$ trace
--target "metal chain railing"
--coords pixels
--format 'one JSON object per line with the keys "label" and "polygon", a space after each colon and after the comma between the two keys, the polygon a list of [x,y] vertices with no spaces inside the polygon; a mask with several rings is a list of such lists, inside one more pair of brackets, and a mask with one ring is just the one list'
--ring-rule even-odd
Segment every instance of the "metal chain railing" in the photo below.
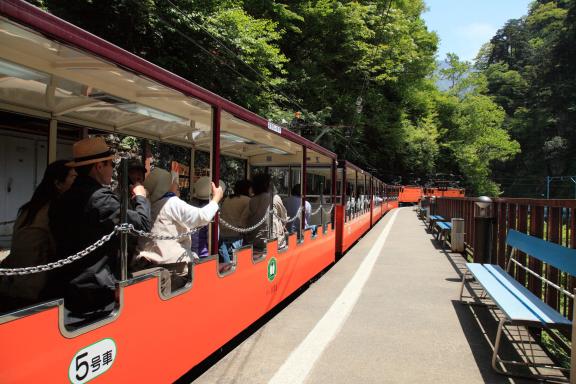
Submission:
{"label": "metal chain railing", "polygon": [[301,216],[301,210],[299,209],[295,216],[291,218],[284,219],[279,216],[276,212],[273,212],[274,216],[278,219],[284,224],[288,224],[293,222],[295,220]]}
{"label": "metal chain railing", "polygon": [[160,235],[135,229],[132,224],[127,224],[126,228],[129,234],[144,237],[149,239],[158,240],[177,240],[191,235],[203,228],[203,226],[197,227],[189,231],[177,234],[172,236],[166,235]]}
{"label": "metal chain railing", "polygon": [[331,204],[329,209],[326,209],[322,207],[322,209],[323,213],[327,214],[331,213],[334,207],[334,204]]}
{"label": "metal chain railing", "polygon": [[104,236],[93,244],[75,254],[63,259],[43,265],[28,267],[4,269],[5,268],[0,268],[0,276],[25,275],[48,271],[65,266],[66,265],[81,259],[101,247],[111,239],[117,232],[128,230],[124,223],[115,227],[112,232]]}
{"label": "metal chain railing", "polygon": [[17,268],[0,268],[0,276],[25,275],[48,271],[59,268],[81,259],[101,247],[106,243],[117,233],[123,233],[125,232],[132,235],[144,237],[157,240],[177,240],[190,235],[201,229],[203,227],[198,227],[186,232],[172,236],[160,235],[135,229],[133,225],[124,223],[116,226],[112,232],[104,236],[93,244],[78,252],[72,255],[60,260],[46,264],[37,266]]}
{"label": "metal chain railing", "polygon": [[319,213],[322,208],[320,205],[315,211],[311,211],[310,216],[314,216]]}
{"label": "metal chain railing", "polygon": [[[162,235],[135,229],[133,225],[124,223],[116,226],[112,232],[104,236],[93,244],[78,252],[72,255],[60,260],[46,264],[31,267],[11,268],[0,268],[0,276],[27,275],[41,272],[45,272],[59,268],[81,259],[101,247],[110,240],[115,234],[126,233],[135,236],[143,237],[156,240],[178,240],[184,237],[189,236],[203,228],[198,227],[186,232],[180,233],[174,236]],[[237,227],[220,218],[219,221],[223,226],[239,233],[248,233],[255,230],[267,221],[270,212],[269,208],[260,221],[252,226],[244,228]],[[285,224],[291,223],[301,216],[301,209],[297,213],[293,218],[283,219],[273,211],[272,214]],[[330,209],[326,211],[323,207],[319,207],[313,214],[317,214],[321,209],[325,212],[331,212],[334,206],[332,204]],[[0,225],[2,225],[14,222],[0,222]]]}
{"label": "metal chain railing", "polygon": [[219,223],[223,225],[225,227],[233,231],[240,233],[248,233],[254,231],[264,223],[265,223],[268,218],[268,216],[270,212],[270,210],[268,209],[261,220],[257,223],[254,225],[250,227],[244,228],[237,227],[227,222],[221,217],[219,217]]}

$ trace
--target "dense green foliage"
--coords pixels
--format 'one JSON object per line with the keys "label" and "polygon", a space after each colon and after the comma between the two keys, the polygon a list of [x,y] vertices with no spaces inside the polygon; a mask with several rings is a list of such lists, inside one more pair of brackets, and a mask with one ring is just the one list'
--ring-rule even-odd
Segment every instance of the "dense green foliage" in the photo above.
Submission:
{"label": "dense green foliage", "polygon": [[[519,70],[521,64],[516,59],[499,57],[509,51],[496,43],[485,49],[481,71],[469,75],[469,64],[460,62],[455,54],[446,58],[449,65],[439,75],[449,80],[452,88],[444,92],[437,89],[435,83],[437,36],[428,30],[421,17],[425,7],[423,0],[375,0],[371,1],[301,0],[286,2],[276,0],[35,0],[36,4],[63,18],[280,124],[288,125],[295,111],[301,111],[303,118],[295,129],[305,136],[335,151],[341,156],[369,170],[387,181],[402,179],[404,183],[419,179],[423,180],[437,172],[460,175],[471,194],[482,193],[499,194],[499,186],[490,180],[492,169],[498,162],[514,158],[520,149],[518,143],[510,138],[509,132],[523,144],[523,137],[514,133],[524,131],[527,119],[539,114],[526,107],[524,97],[532,85]],[[528,28],[541,28],[550,19],[560,23],[565,14],[550,6],[538,19],[520,22]],[[520,49],[526,50],[532,45],[547,46],[546,59],[557,54],[547,42],[556,31],[549,31],[543,41],[528,40]],[[565,141],[549,140],[547,154],[553,157],[562,150]],[[565,60],[563,70],[570,74],[572,62]],[[571,90],[564,89],[565,100]],[[524,57],[522,51],[512,53]]]}
{"label": "dense green foliage", "polygon": [[[522,145],[522,154],[511,161],[496,167],[494,174],[495,180],[500,181],[507,196],[526,196],[539,197],[545,194],[545,176],[576,175],[576,0],[539,0],[532,3],[527,15],[520,19],[508,21],[482,50],[477,59],[476,67],[487,78],[487,94],[505,110],[504,127]],[[558,181],[552,184],[551,197],[575,197],[575,186],[570,180],[563,182]]]}

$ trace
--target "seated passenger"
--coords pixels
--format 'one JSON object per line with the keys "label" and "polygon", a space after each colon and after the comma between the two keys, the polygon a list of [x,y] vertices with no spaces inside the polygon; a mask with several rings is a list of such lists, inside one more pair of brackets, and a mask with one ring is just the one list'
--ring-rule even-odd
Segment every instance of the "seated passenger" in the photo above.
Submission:
{"label": "seated passenger", "polygon": [[[266,174],[257,174],[253,180],[253,187],[254,195],[251,199],[249,205],[248,221],[247,224],[249,227],[254,225],[261,221],[263,217],[268,215],[268,210],[270,207],[270,195],[273,190],[270,175]],[[283,221],[287,220],[287,213],[281,199],[277,194],[273,194],[272,206],[273,212],[272,239],[278,239],[278,248],[283,248],[287,245],[286,238],[286,232]],[[254,249],[261,251],[266,249],[266,241],[268,238],[268,219],[264,223],[259,226],[253,231],[245,235],[245,242],[254,244]]]}
{"label": "seated passenger", "polygon": [[355,200],[353,196],[349,196],[348,199],[346,206],[346,209],[348,213],[348,219],[350,219],[354,217],[355,213]]}
{"label": "seated passenger", "polygon": [[[302,199],[300,189],[301,191],[301,184],[295,184],[292,188],[291,192],[291,196],[285,198],[283,201],[286,208],[288,217],[291,218],[295,217],[301,209],[301,205]],[[287,225],[287,229],[290,234],[295,232],[300,233],[301,227],[301,222],[299,217]],[[307,201],[305,201],[305,228],[309,228],[308,224],[311,220],[311,212],[312,208],[310,203]]]}
{"label": "seated passenger", "polygon": [[[128,163],[127,167],[128,171],[128,183],[130,187],[137,184],[143,184],[147,170],[141,162],[141,161],[135,158],[127,159]],[[116,193],[121,196],[121,187],[120,183],[122,178],[122,169],[119,169],[118,176],[118,180],[119,182],[116,189]]]}
{"label": "seated passenger", "polygon": [[356,212],[361,213],[362,213],[363,209],[363,195],[359,195],[356,200]]}
{"label": "seated passenger", "polygon": [[147,171],[141,161],[135,158],[133,158],[128,160],[128,179],[130,185],[143,184],[145,179],[145,176]]}
{"label": "seated passenger", "polygon": [[[248,207],[250,200],[250,193],[251,183],[247,180],[240,180],[235,183],[234,190],[234,195],[224,199],[221,208],[220,218],[230,224],[240,228],[245,228],[247,225],[249,211]],[[231,262],[233,250],[238,249],[243,245],[243,239],[242,234],[234,231],[221,224],[220,227],[220,240],[219,253],[221,262]]]}
{"label": "seated passenger", "polygon": [[[74,161],[69,165],[74,166],[78,175],[71,188],[50,206],[49,214],[52,233],[56,241],[57,249],[56,257],[52,261],[65,258],[85,249],[113,231],[116,225],[120,224],[121,214],[119,197],[110,189],[114,168],[113,155],[103,138],[95,137],[81,140],[73,145]],[[50,283],[54,288],[58,297],[64,297],[66,307],[71,313],[71,318],[82,320],[97,317],[111,312],[114,307],[116,278],[119,276],[117,267],[118,263],[119,236],[114,236],[111,240],[79,260],[55,270]],[[150,231],[150,208],[144,187],[136,183],[132,188],[133,200],[131,204],[134,209],[128,209],[127,222],[139,230]]]}
{"label": "seated passenger", "polygon": [[[218,204],[223,196],[222,186],[217,188],[211,183],[212,199],[204,208],[198,208],[188,204],[176,196],[177,185],[173,183],[171,172],[158,168],[154,168],[145,181],[144,185],[150,194],[152,226],[151,232],[158,235],[173,236],[190,231],[191,229],[206,225],[211,221],[218,210]],[[188,271],[187,264],[198,256],[191,251],[191,236],[184,236],[177,240],[156,240],[144,238],[139,239],[138,251],[132,266],[135,271],[161,265],[163,265],[172,272],[172,290],[177,289],[185,285],[186,281],[185,277]]]}
{"label": "seated passenger", "polygon": [[[67,160],[59,160],[48,165],[41,182],[34,192],[31,200],[19,209],[18,216],[14,225],[10,252],[9,256],[0,263],[0,268],[16,268],[36,266],[45,264],[54,259],[55,249],[54,240],[50,232],[48,212],[51,203],[70,188],[76,177],[76,171],[66,165]],[[45,272],[22,276],[10,276],[0,277],[0,312],[18,308],[33,304],[48,298],[45,289],[47,277]]]}
{"label": "seated passenger", "polygon": [[[191,203],[194,207],[201,208],[206,206],[209,202],[213,184],[209,176],[203,176],[197,180],[193,187],[193,198]],[[210,256],[210,251],[208,248],[209,243],[208,239],[209,233],[207,223],[204,227],[192,234],[192,241],[191,250],[200,258],[204,258]],[[225,191],[225,183],[220,179],[219,186],[223,192]]]}

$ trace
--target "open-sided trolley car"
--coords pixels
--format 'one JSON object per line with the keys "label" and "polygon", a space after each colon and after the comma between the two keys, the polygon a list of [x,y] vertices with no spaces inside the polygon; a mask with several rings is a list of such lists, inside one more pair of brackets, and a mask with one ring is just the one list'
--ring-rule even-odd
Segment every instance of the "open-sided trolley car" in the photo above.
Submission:
{"label": "open-sided trolley car", "polygon": [[[212,255],[193,264],[189,283],[184,288],[167,295],[160,290],[161,267],[140,275],[121,270],[115,309],[109,316],[87,323],[77,324],[68,320],[63,299],[40,303],[0,315],[0,383],[63,382],[83,383],[95,378],[95,382],[173,382],[230,340],[336,260],[336,254],[342,254],[386,212],[396,206],[399,187],[391,187],[348,162],[337,162],[336,154],[214,94],[23,1],[3,0],[0,4],[0,211],[0,247],[10,249],[11,224],[20,206],[29,200],[48,163],[61,158],[71,158],[71,143],[89,136],[113,134],[121,140],[135,138],[143,143],[142,153],[147,165],[167,167],[174,162],[178,163],[183,198],[188,195],[200,176],[209,176],[216,184],[221,180],[228,184],[239,178],[249,178],[260,171],[270,174],[279,196],[288,198],[299,188],[302,200],[311,203],[310,219],[288,237],[287,246],[280,249],[276,239],[267,242],[265,252],[255,252],[249,244],[235,252],[231,268],[221,268],[218,257],[219,218],[210,224],[209,248]],[[167,158],[149,159],[147,146],[157,146]]]}

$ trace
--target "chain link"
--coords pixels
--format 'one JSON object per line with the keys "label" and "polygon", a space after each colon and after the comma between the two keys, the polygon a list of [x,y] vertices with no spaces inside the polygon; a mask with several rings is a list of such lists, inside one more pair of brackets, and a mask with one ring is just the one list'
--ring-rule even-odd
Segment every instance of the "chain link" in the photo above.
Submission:
{"label": "chain link", "polygon": [[281,218],[281,217],[274,212],[274,216],[278,219],[284,224],[288,224],[291,223],[301,216],[301,211],[299,208],[298,211],[294,217],[286,219]]}
{"label": "chain link", "polygon": [[189,231],[177,234],[173,236],[165,235],[160,235],[135,229],[132,224],[128,224],[125,228],[129,234],[130,234],[155,240],[177,240],[191,235],[203,228],[204,227],[197,227]]}
{"label": "chain link", "polygon": [[[112,232],[104,236],[93,244],[71,256],[57,261],[42,265],[30,267],[14,268],[0,268],[0,276],[25,275],[48,271],[59,268],[81,259],[101,247],[110,240],[117,233],[123,233],[155,240],[177,240],[192,235],[203,227],[198,227],[186,232],[172,236],[164,235],[158,235],[153,233],[135,229],[133,225],[124,223],[116,226]],[[237,227],[220,218],[219,222],[225,227],[239,233],[248,233],[255,230],[267,221],[270,212],[269,208],[260,221],[251,227],[243,228]],[[284,220],[273,211],[273,215],[285,224],[291,223],[302,215],[299,209],[297,213],[294,217]],[[326,211],[324,208],[320,207],[311,215],[317,214],[321,209],[327,213],[331,212],[335,205],[331,205],[330,209]],[[0,222],[0,225],[13,223],[13,220],[8,222]]]}
{"label": "chain link", "polygon": [[66,265],[81,259],[101,247],[111,239],[117,232],[121,232],[125,230],[125,224],[115,226],[115,229],[110,233],[104,236],[93,244],[71,256],[54,262],[42,265],[30,267],[16,268],[6,269],[0,268],[0,276],[25,275],[48,271],[65,266]]}
{"label": "chain link", "polygon": [[313,216],[319,213],[322,208],[322,206],[319,206],[316,210],[311,212],[310,215],[311,216]]}
{"label": "chain link", "polygon": [[270,210],[268,209],[261,220],[257,223],[254,225],[250,227],[244,228],[237,227],[225,221],[223,218],[219,217],[219,223],[223,225],[225,227],[233,231],[240,233],[248,233],[253,231],[262,225],[268,218],[268,216],[270,212]]}
{"label": "chain link", "polygon": [[133,225],[124,223],[116,226],[112,232],[104,236],[99,240],[93,244],[71,256],[54,262],[42,265],[30,267],[15,268],[5,269],[0,267],[0,276],[23,275],[27,275],[36,273],[49,271],[66,265],[81,259],[101,247],[106,243],[117,233],[125,233],[157,240],[177,240],[184,237],[189,236],[202,228],[203,227],[194,228],[193,230],[173,236],[158,235],[148,232],[135,229]]}
{"label": "chain link", "polygon": [[323,213],[327,214],[331,213],[334,207],[334,206],[335,205],[331,204],[329,209],[322,208]]}

